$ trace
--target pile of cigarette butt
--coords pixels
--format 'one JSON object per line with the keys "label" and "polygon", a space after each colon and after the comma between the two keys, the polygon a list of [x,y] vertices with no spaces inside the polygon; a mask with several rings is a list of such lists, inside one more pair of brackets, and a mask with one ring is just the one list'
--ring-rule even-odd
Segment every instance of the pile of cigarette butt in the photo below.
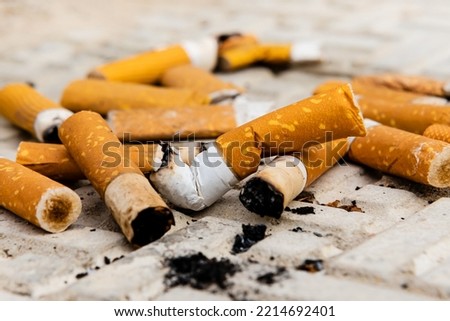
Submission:
{"label": "pile of cigarette butt", "polygon": [[214,71],[230,72],[255,64],[265,64],[271,66],[318,62],[322,60],[320,48],[313,43],[264,43],[254,35],[236,33],[187,41],[176,45],[166,46],[102,65],[90,71],[85,79],[75,80],[66,86],[59,104],[43,96],[27,83],[11,83],[0,89],[0,113],[13,124],[34,136],[36,140],[20,143],[15,162],[0,157],[0,205],[46,231],[54,233],[63,231],[76,221],[82,211],[81,197],[63,183],[87,179],[99,194],[129,242],[137,246],[142,246],[160,238],[176,223],[170,207],[199,211],[213,204],[238,183],[246,179],[238,198],[247,209],[258,214],[279,218],[288,204],[308,186],[344,157],[351,161],[419,183],[442,188],[450,186],[450,109],[450,84],[425,77],[394,74],[357,76],[349,82],[329,81],[318,86],[311,97],[277,109],[269,108],[263,103],[241,104],[246,95],[245,89],[214,76]]}

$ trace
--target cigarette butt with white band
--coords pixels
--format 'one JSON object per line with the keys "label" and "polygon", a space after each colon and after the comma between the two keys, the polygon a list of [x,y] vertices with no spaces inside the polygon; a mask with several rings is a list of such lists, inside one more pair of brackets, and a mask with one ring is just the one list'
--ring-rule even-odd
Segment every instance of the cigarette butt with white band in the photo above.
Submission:
{"label": "cigarette butt with white band", "polygon": [[216,138],[220,135],[228,131],[237,127],[237,123],[235,113],[233,106],[220,106],[215,106],[182,107],[164,108],[152,108],[150,112],[148,109],[120,110],[110,111],[108,114],[108,121],[113,132],[122,140],[130,139],[140,141],[172,140],[175,136],[180,139],[197,138]]}
{"label": "cigarette butt with white band", "polygon": [[67,187],[12,161],[0,157],[0,205],[33,224],[49,232],[55,233],[63,231],[73,223],[77,219],[81,212],[81,201],[78,195],[72,190]]}
{"label": "cigarette butt with white band", "polygon": [[[75,161],[64,146],[61,144],[53,144],[29,142],[21,142],[18,148],[16,158],[16,162],[43,175],[56,180],[69,181],[84,179],[85,177]],[[124,153],[130,160],[136,164],[143,173],[148,173],[158,168],[161,164],[163,155],[162,148],[159,144],[139,144],[137,145],[122,145],[124,149]],[[104,153],[110,153],[106,149]]]}
{"label": "cigarette butt with white band", "polygon": [[367,136],[363,137],[356,137],[350,147],[348,155],[350,160],[360,163],[383,172],[405,178],[420,183],[437,187],[450,187],[450,144],[445,142],[433,139],[398,129],[375,123],[372,125],[367,125]]}
{"label": "cigarette butt with white band", "polygon": [[287,156],[281,156],[276,158],[265,166],[250,179],[241,190],[239,198],[242,204],[249,210],[263,216],[267,215],[272,217],[279,218],[288,204],[298,196],[303,190],[336,164],[338,160],[346,155],[348,148],[348,143],[346,139],[342,139],[312,146],[299,153]]}
{"label": "cigarette butt with white band", "polygon": [[232,98],[242,93],[244,90],[230,83],[225,82],[211,73],[195,66],[191,65],[181,65],[169,69],[162,75],[161,82],[162,85],[167,87],[185,89],[189,89],[206,95],[210,97],[212,103],[216,103],[228,98]]}
{"label": "cigarette butt with white band", "polygon": [[425,136],[433,139],[440,140],[445,142],[450,143],[450,126],[443,124],[434,124],[428,127],[427,127],[423,134],[423,136]]}
{"label": "cigarette butt with white band", "polygon": [[301,151],[304,147],[328,141],[327,131],[333,132],[333,139],[365,135],[365,129],[359,108],[355,103],[350,85],[346,85],[333,91],[315,96],[277,110],[249,122],[220,136],[203,151],[196,156],[191,166],[183,165],[176,153],[172,153],[169,158],[168,166],[163,166],[157,171],[151,174],[150,178],[160,193],[177,206],[194,210],[200,210],[212,204],[241,180],[257,170],[262,156],[283,154],[296,151]]}
{"label": "cigarette butt with white band", "polygon": [[13,83],[7,85],[0,89],[0,113],[13,124],[23,129],[42,141],[49,142],[59,142],[58,133],[58,126],[67,118],[72,115],[71,111],[61,107],[56,103],[40,94],[29,85],[24,83]]}
{"label": "cigarette butt with white band", "polygon": [[65,88],[61,100],[61,104],[72,111],[91,110],[105,115],[109,110],[123,110],[143,108],[183,106],[194,106],[211,103],[208,95],[185,89],[166,88],[139,84],[113,82],[91,79],[74,81]]}
{"label": "cigarette butt with white band", "polygon": [[104,64],[96,68],[89,73],[88,77],[106,80],[126,82],[147,83],[147,84],[157,82],[165,71],[170,68],[178,65],[191,64],[206,70],[211,70],[216,66],[218,45],[216,38],[209,37],[194,41],[186,41],[178,45],[173,45],[138,54],[134,56]]}
{"label": "cigarette butt with white band", "polygon": [[317,43],[309,42],[298,42],[300,43],[284,44],[268,44],[260,43],[250,44],[243,46],[234,47],[230,49],[226,50],[219,54],[219,59],[218,66],[220,70],[228,71],[242,68],[253,64],[259,62],[270,64],[282,64],[314,62],[319,62],[322,58],[320,47]]}
{"label": "cigarette butt with white band", "polygon": [[426,77],[397,74],[381,74],[379,75],[369,75],[356,77],[355,80],[367,85],[372,85],[385,87],[401,91],[406,91],[426,95],[430,95],[444,97],[450,97],[450,82],[441,81]]}
{"label": "cigarette butt with white band", "polygon": [[136,165],[125,154],[121,143],[111,131],[106,122],[98,113],[83,111],[75,114],[66,120],[59,129],[59,137],[85,176],[89,179],[93,186],[104,200],[123,233],[130,242],[137,245],[145,245],[163,236],[174,224],[174,218],[172,212],[161,198],[154,190],[147,179]]}

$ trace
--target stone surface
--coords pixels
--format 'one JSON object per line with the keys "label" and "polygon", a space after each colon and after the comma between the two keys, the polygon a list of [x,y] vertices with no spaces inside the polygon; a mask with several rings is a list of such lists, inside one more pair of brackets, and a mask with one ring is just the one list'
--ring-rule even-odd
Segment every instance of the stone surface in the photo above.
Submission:
{"label": "stone surface", "polygon": [[[263,300],[433,300],[450,298],[450,248],[449,229],[450,189],[436,189],[387,175],[347,162],[334,167],[305,190],[314,197],[311,204],[302,196],[288,204],[291,209],[312,205],[316,214],[300,215],[286,210],[279,219],[258,216],[246,210],[238,200],[240,184],[226,194],[214,205],[198,213],[174,209],[176,224],[163,238],[140,249],[132,248],[126,241],[103,202],[87,181],[69,184],[82,198],[83,214],[66,232],[58,234],[45,233],[4,209],[0,209],[0,300],[50,299],[55,300],[222,300],[240,299]],[[323,63],[294,66],[285,70],[257,66],[234,72],[217,74],[223,79],[246,88],[248,99],[255,101],[272,101],[276,108],[307,97],[319,83],[333,79],[350,79],[353,75],[383,71],[397,71],[422,74],[445,80],[450,78],[450,50],[447,45],[450,28],[448,0],[438,0],[401,2],[388,0],[335,1],[318,0],[305,3],[294,0],[249,2],[237,1],[193,0],[175,5],[168,0],[137,1],[103,0],[87,1],[49,0],[43,6],[32,0],[0,1],[0,31],[2,38],[0,49],[0,86],[10,82],[31,81],[41,93],[58,102],[64,89],[70,81],[84,77],[93,67],[108,61],[167,44],[208,35],[240,31],[254,33],[266,42],[315,41],[323,47]],[[209,258],[225,258],[239,267],[239,271],[229,278],[229,287],[221,289],[214,285],[202,290],[184,286],[168,288],[164,280],[168,269],[164,263],[167,258],[200,252]],[[0,155],[14,160],[19,141],[34,139],[0,118]],[[242,224],[263,224],[267,226],[266,237],[244,253],[230,253],[236,236],[242,232]],[[323,260],[323,271],[308,273],[297,269],[306,259]],[[353,205],[362,211],[346,211]]]}

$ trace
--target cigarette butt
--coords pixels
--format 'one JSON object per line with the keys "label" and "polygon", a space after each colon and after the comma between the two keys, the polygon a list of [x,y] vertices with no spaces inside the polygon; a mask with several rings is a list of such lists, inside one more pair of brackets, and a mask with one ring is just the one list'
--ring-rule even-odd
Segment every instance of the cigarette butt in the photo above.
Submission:
{"label": "cigarette butt", "polygon": [[68,85],[64,91],[61,100],[61,104],[67,108],[73,111],[89,110],[104,114],[111,110],[124,110],[142,108],[185,106],[195,106],[209,103],[210,99],[207,95],[199,93],[186,89],[176,89],[157,87],[147,85],[113,82],[91,79],[75,81]]}
{"label": "cigarette butt", "polygon": [[69,110],[62,108],[56,103],[45,97],[39,93],[27,84],[21,83],[12,83],[0,89],[0,113],[13,124],[23,129],[39,139],[40,141],[53,142],[59,141],[57,134],[57,127],[67,118],[72,114]]}
{"label": "cigarette butt", "polygon": [[233,48],[257,44],[258,40],[256,36],[252,34],[230,33],[232,34],[224,34],[219,36],[218,39],[219,44],[218,51],[219,55],[226,51],[231,49]]}
{"label": "cigarette butt", "polygon": [[[315,96],[262,116],[222,135],[195,157],[194,162],[196,166],[188,166],[182,163],[176,153],[171,153],[167,166],[163,166],[149,177],[158,190],[162,194],[175,205],[197,211],[211,205],[241,180],[257,170],[262,156],[273,155],[278,155],[301,150],[305,147],[339,138],[350,136],[365,135],[365,129],[359,108],[355,103],[350,84],[329,92]],[[326,135],[327,130],[333,135]]]}
{"label": "cigarette butt", "polygon": [[198,41],[186,41],[178,45],[167,46],[156,50],[149,51],[130,57],[105,64],[96,68],[88,74],[88,77],[107,80],[126,82],[147,83],[153,83],[159,80],[163,73],[168,69],[177,65],[192,64],[197,66],[206,70],[212,70],[216,65],[218,45],[217,40],[211,37],[202,39]]}
{"label": "cigarette butt", "polygon": [[442,124],[434,124],[428,127],[427,127],[423,134],[423,136],[442,141],[449,143],[450,143],[450,126]]}
{"label": "cigarette butt", "polygon": [[356,137],[350,147],[348,156],[351,160],[381,171],[390,174],[398,176],[420,183],[437,187],[446,187],[450,186],[450,144],[444,142],[383,125],[379,125],[368,128],[367,137]]}
{"label": "cigarette butt", "polygon": [[[16,157],[16,162],[32,170],[50,178],[57,180],[68,181],[84,179],[85,176],[67,150],[62,144],[52,144],[29,142],[20,142]],[[139,144],[137,145],[122,145],[124,149],[124,155],[127,155],[130,160],[136,164],[143,173],[148,173],[158,168],[161,164],[163,155],[160,144]],[[104,153],[108,153],[107,149]]]}
{"label": "cigarette butt", "polygon": [[413,133],[422,134],[426,128],[436,123],[443,124],[450,124],[450,109],[441,106],[402,102],[393,102],[382,99],[375,99],[363,96],[360,95],[358,101],[365,117],[372,119],[385,125],[408,131]]}
{"label": "cigarette butt", "polygon": [[63,231],[77,219],[81,212],[81,201],[78,195],[70,189],[21,165],[6,159],[0,157],[0,179],[2,183],[0,185],[0,205],[33,224],[49,232],[55,233]]}
{"label": "cigarette butt", "polygon": [[444,97],[450,94],[449,88],[450,83],[447,83],[426,77],[397,74],[382,74],[378,75],[372,75],[356,77],[358,81],[367,85],[373,85],[387,87],[396,90],[412,92],[425,95],[431,95]]}
{"label": "cigarette butt", "polygon": [[[367,84],[357,78],[352,81],[352,85],[362,111],[365,117],[372,119],[385,125],[397,128],[422,135],[426,128],[436,123],[445,124],[450,124],[450,112],[447,107],[447,103],[445,99],[439,97],[429,96],[425,96],[417,93],[400,91],[377,85]],[[313,91],[316,93],[325,92],[340,84],[340,81],[330,81],[320,85]]]}
{"label": "cigarette butt", "polygon": [[242,204],[249,210],[263,216],[271,216],[279,219],[285,207],[308,186],[328,170],[333,167],[336,162],[346,154],[349,146],[346,139],[341,139],[309,147],[301,152],[293,155],[277,157],[249,180],[241,190],[239,198]]}
{"label": "cigarette butt", "polygon": [[188,89],[209,96],[212,103],[216,103],[228,98],[232,98],[238,95],[244,91],[243,89],[223,81],[209,72],[192,65],[183,65],[175,67],[169,69],[162,75],[161,82],[162,85],[173,88]]}
{"label": "cigarette butt", "polygon": [[226,71],[234,70],[242,68],[258,62],[262,62],[270,64],[287,64],[294,63],[317,62],[321,60],[322,56],[320,48],[317,43],[304,42],[306,43],[270,44],[258,43],[235,47],[224,51],[219,54],[219,61],[218,65],[219,69]]}
{"label": "cigarette butt", "polygon": [[174,223],[173,214],[161,198],[155,191],[137,166],[125,154],[121,143],[111,131],[106,122],[98,113],[83,111],[75,114],[66,120],[61,126],[59,130],[60,139],[81,170],[104,200],[123,233],[130,242],[137,245],[145,245],[163,236]]}
{"label": "cigarette butt", "polygon": [[[242,179],[255,171],[259,163],[259,155],[258,150],[263,152],[265,156],[289,153],[303,150],[306,143],[310,146],[314,143],[321,143],[350,136],[365,136],[365,129],[361,113],[352,92],[351,86],[348,84],[331,91],[316,95],[279,109],[258,118],[220,136],[216,141],[219,151],[238,178]],[[332,133],[332,137],[327,137],[326,132]]]}
{"label": "cigarette butt", "polygon": [[228,131],[237,127],[235,112],[233,106],[203,106],[200,107],[152,108],[151,113],[147,110],[143,109],[112,111],[108,113],[108,121],[113,131],[119,139],[125,140],[130,139],[142,141],[172,140],[175,136],[180,139],[195,138],[216,138],[220,135]]}

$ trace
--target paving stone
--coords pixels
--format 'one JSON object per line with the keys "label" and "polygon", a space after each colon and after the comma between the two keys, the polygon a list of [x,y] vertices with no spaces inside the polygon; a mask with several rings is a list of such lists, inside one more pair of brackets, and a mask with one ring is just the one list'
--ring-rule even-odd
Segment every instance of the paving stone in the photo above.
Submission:
{"label": "paving stone", "polygon": [[323,175],[305,190],[313,193],[316,200],[321,203],[328,203],[336,200],[340,200],[347,195],[355,191],[355,189],[360,188],[368,184],[374,183],[380,179],[380,174],[371,170],[358,165],[355,165],[347,161],[344,165],[337,164]]}
{"label": "paving stone", "polygon": [[399,285],[406,284],[418,277],[431,272],[450,258],[450,239],[447,234],[450,227],[449,198],[442,198],[416,214],[399,223],[390,229],[368,240],[359,246],[330,261],[334,274],[348,275],[377,282],[382,282]]}
{"label": "paving stone", "polygon": [[317,273],[311,273],[289,269],[278,277],[273,284],[265,285],[255,279],[265,274],[277,272],[275,268],[255,264],[250,266],[244,273],[238,274],[233,280],[236,285],[229,290],[232,296],[239,300],[303,300],[310,301],[319,300],[323,301],[332,300],[350,300],[354,301],[363,300],[380,300],[384,301],[393,300],[422,300],[431,298],[423,295],[413,294],[401,290],[391,289],[377,285],[371,285],[326,275],[321,272]]}

